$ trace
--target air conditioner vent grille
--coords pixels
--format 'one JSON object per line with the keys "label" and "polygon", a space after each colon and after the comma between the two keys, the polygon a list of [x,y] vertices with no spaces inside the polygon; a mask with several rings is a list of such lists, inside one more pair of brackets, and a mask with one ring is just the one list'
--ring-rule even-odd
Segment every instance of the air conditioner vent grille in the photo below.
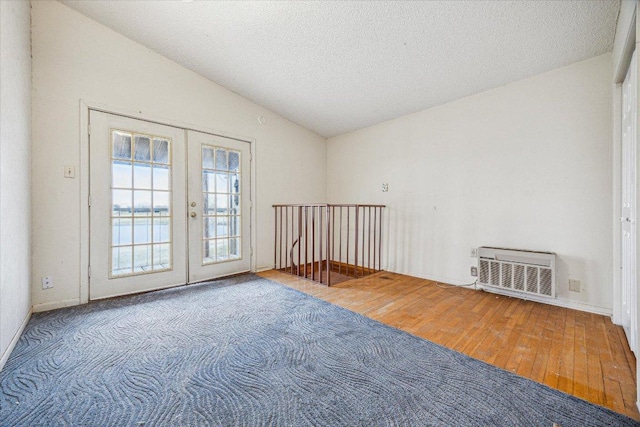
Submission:
{"label": "air conditioner vent grille", "polygon": [[489,281],[489,262],[481,259],[480,261],[479,278],[480,282],[484,283],[488,283]]}
{"label": "air conditioner vent grille", "polygon": [[540,293],[544,295],[551,296],[552,294],[552,270],[547,268],[540,268]]}
{"label": "air conditioner vent grille", "polygon": [[499,286],[499,275],[500,263],[496,261],[492,261],[491,263],[490,261],[490,284],[495,286]]}
{"label": "air conditioner vent grille", "polygon": [[537,267],[527,266],[526,268],[527,284],[526,288],[527,292],[538,293],[538,272],[539,268]]}
{"label": "air conditioner vent grille", "polygon": [[524,269],[525,267],[521,265],[515,265],[514,267],[515,271],[514,282],[514,289],[522,291],[524,291]]}
{"label": "air conditioner vent grille", "polygon": [[479,270],[478,284],[501,289],[507,292],[511,291],[524,294],[533,294],[544,297],[555,298],[555,253],[537,252],[485,247],[481,247],[478,252]]}
{"label": "air conditioner vent grille", "polygon": [[512,288],[512,275],[513,265],[511,264],[505,263],[501,263],[501,268],[502,272],[501,277],[501,286],[505,288]]}

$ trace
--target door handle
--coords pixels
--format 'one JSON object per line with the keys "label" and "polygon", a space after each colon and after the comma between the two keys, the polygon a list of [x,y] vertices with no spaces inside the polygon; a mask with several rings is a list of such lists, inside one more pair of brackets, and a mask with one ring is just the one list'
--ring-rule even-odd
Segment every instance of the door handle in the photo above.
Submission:
{"label": "door handle", "polygon": [[190,214],[191,218],[196,218],[197,215],[196,212],[191,212]]}

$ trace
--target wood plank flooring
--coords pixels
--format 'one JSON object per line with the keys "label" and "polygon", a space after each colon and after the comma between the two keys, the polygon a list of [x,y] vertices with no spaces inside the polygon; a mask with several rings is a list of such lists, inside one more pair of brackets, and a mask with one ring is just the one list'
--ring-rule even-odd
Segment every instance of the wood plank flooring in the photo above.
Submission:
{"label": "wood plank flooring", "polygon": [[635,358],[628,345],[621,327],[614,325],[609,317],[447,285],[395,273],[381,272],[364,278],[351,280],[329,287],[271,269],[259,275],[455,350],[512,372],[639,420],[640,414],[636,406],[636,371]]}

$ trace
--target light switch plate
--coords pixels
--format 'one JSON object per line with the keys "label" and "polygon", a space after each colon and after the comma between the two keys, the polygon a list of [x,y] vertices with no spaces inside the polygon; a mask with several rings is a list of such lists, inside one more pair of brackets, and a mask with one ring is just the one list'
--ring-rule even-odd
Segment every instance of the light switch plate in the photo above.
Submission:
{"label": "light switch plate", "polygon": [[73,166],[65,166],[64,169],[64,177],[67,178],[75,178],[75,167]]}

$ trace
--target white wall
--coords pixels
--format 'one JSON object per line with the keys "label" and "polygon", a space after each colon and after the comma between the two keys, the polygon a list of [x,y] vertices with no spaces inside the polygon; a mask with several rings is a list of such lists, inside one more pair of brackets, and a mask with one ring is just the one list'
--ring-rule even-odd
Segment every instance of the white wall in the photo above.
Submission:
{"label": "white wall", "polygon": [[[388,205],[384,263],[387,270],[458,284],[474,282],[468,268],[475,263],[470,254],[471,247],[494,246],[557,252],[558,257],[557,294],[561,304],[609,313],[612,306],[611,292],[612,266],[611,248],[612,236],[611,84],[612,78],[611,55],[607,54],[447,104],[328,140],[328,200],[333,203],[352,202],[382,203]],[[581,280],[582,293],[568,291],[568,278]],[[389,192],[381,193],[381,183],[389,183]]]}
{"label": "white wall", "polygon": [[29,2],[9,2],[1,1],[0,6],[0,209],[0,369],[1,369],[27,320],[31,311],[30,288],[30,267],[31,261],[30,238],[30,182],[31,102],[30,7]]}
{"label": "white wall", "polygon": [[[63,177],[63,165],[74,165],[81,176],[86,165],[81,163],[80,101],[102,104],[173,123],[177,122],[254,139],[257,147],[257,238],[257,268],[270,267],[273,263],[273,221],[272,204],[324,200],[326,196],[326,148],[325,139],[229,91],[56,2],[33,2],[32,23],[33,51],[33,272],[32,277],[34,311],[78,303],[81,279],[81,178],[67,179]],[[54,289],[43,291],[39,283],[42,276],[54,276]],[[262,114],[267,120],[263,126],[257,120]]]}

